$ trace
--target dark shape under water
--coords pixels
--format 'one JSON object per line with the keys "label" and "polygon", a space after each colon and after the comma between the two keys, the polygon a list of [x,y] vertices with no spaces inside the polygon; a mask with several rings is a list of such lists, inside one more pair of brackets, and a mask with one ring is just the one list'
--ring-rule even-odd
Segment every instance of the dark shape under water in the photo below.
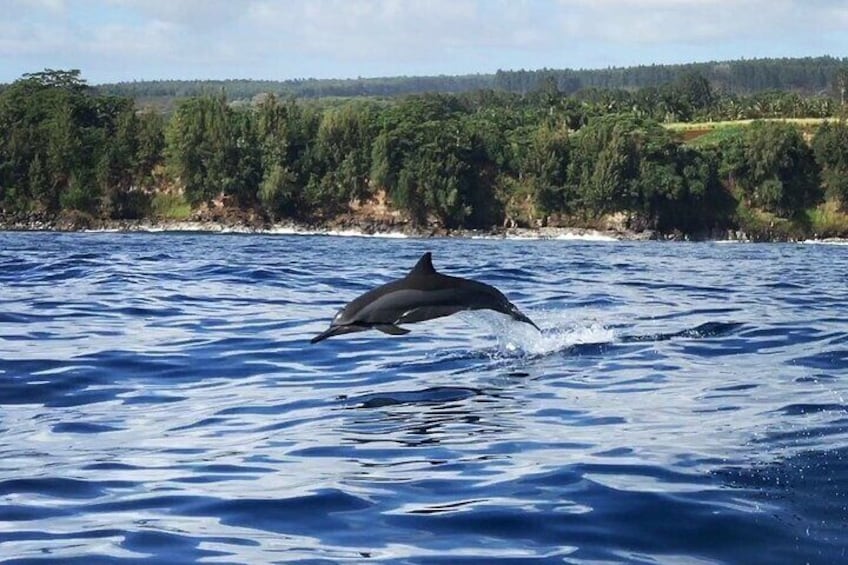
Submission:
{"label": "dark shape under water", "polygon": [[723,336],[732,333],[744,324],[736,322],[706,322],[694,328],[687,329],[672,333],[662,333],[643,335],[628,335],[619,337],[619,341],[623,343],[643,342],[666,341],[676,338],[707,338]]}
{"label": "dark shape under water", "polygon": [[490,309],[507,315],[515,320],[529,324],[539,330],[538,326],[505,297],[500,291],[489,285],[473,280],[449,276],[436,272],[432,264],[431,252],[427,252],[420,259],[413,269],[403,278],[393,281],[371,290],[353,300],[337,313],[328,329],[312,339],[312,344],[333,336],[373,329],[392,335],[402,335],[410,332],[397,324],[420,322],[454,314],[460,311]]}

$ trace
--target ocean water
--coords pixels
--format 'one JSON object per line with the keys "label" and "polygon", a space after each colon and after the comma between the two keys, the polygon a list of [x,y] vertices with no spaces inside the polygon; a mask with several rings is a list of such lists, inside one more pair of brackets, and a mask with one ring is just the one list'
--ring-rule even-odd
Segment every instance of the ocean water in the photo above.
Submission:
{"label": "ocean water", "polygon": [[[76,563],[262,563],[271,562],[524,563],[845,563],[848,556],[848,247],[831,245],[403,239],[278,235],[0,233],[0,561]],[[543,334],[495,314],[471,313],[408,326],[412,333],[397,338],[370,331],[308,344],[344,303],[377,284],[401,276],[429,249],[438,270],[495,284],[543,328]]]}

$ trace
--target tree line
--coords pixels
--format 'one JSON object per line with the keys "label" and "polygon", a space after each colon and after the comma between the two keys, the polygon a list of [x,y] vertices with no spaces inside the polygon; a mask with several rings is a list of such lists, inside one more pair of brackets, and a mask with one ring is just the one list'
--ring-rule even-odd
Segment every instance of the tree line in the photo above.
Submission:
{"label": "tree line", "polygon": [[[233,105],[221,94],[187,98],[169,117],[136,108],[130,98],[103,95],[86,86],[78,71],[47,71],[26,75],[0,93],[0,205],[6,214],[73,210],[115,220],[155,215],[162,194],[178,194],[194,207],[222,197],[239,207],[257,210],[271,219],[325,220],[347,211],[351,202],[371,199],[381,190],[414,224],[459,228],[488,228],[509,222],[589,224],[612,213],[625,217],[629,227],[695,233],[767,219],[767,227],[779,218],[802,219],[824,201],[844,210],[848,204],[848,127],[843,120],[830,120],[811,133],[785,122],[760,121],[748,127],[724,128],[688,143],[660,123],[670,118],[709,116],[728,102],[704,77],[693,73],[661,87],[638,90],[624,103],[616,91],[599,91],[592,97],[567,96],[550,80],[525,96],[484,89],[460,95],[432,94],[407,96],[392,101],[354,100],[325,104],[267,95],[250,106]],[[818,112],[815,98],[800,98],[799,106],[777,106],[767,116]],[[747,105],[757,97],[734,97]]]}
{"label": "tree line", "polygon": [[525,93],[537,88],[541,81],[553,77],[560,89],[568,93],[575,93],[582,89],[629,90],[660,86],[678,80],[681,76],[695,74],[701,75],[712,84],[714,88],[722,92],[743,95],[772,90],[791,91],[807,95],[818,94],[833,94],[834,78],[848,63],[848,59],[825,56],[798,58],[763,58],[746,60],[716,61],[682,64],[646,65],[600,69],[555,69],[499,71],[495,74],[493,87],[511,92]]}
{"label": "tree line", "polygon": [[848,66],[848,58],[825,57],[768,58],[669,65],[650,65],[591,69],[499,70],[493,74],[473,74],[453,76],[412,76],[345,79],[322,79],[306,78],[280,81],[260,80],[176,80],[138,81],[104,84],[96,87],[101,94],[130,97],[142,102],[154,102],[170,107],[175,99],[224,93],[232,100],[249,100],[258,94],[273,93],[280,97],[314,98],[331,97],[390,97],[427,93],[462,93],[485,89],[524,94],[537,90],[546,81],[553,80],[561,92],[572,94],[584,90],[634,90],[671,83],[685,75],[694,73],[704,77],[718,90],[727,94],[744,95],[767,91],[790,91],[805,95],[825,95],[838,98],[837,86],[834,79],[840,70]]}

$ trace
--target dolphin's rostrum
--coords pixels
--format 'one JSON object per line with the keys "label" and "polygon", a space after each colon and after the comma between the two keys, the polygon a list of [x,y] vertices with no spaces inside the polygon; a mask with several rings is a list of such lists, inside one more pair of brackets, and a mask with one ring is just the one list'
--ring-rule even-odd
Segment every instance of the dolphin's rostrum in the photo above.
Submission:
{"label": "dolphin's rostrum", "polygon": [[409,330],[399,327],[399,324],[419,322],[450,315],[461,311],[488,309],[508,315],[515,320],[529,324],[539,330],[538,326],[524,314],[497,289],[489,285],[469,279],[444,275],[435,271],[430,252],[426,252],[406,276],[371,290],[350,302],[336,314],[329,328],[312,339],[310,343],[316,343],[333,336],[373,329],[392,335],[407,334]]}

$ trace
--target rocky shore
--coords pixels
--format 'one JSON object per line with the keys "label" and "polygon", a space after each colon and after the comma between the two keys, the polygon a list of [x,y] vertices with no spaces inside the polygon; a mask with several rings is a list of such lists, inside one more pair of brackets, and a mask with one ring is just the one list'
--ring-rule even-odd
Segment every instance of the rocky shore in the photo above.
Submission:
{"label": "rocky shore", "polygon": [[554,226],[532,227],[495,227],[485,230],[450,230],[439,227],[416,227],[407,221],[396,218],[360,218],[349,216],[321,222],[273,222],[259,215],[246,213],[214,215],[196,215],[184,220],[162,219],[117,220],[96,218],[86,214],[65,212],[58,215],[32,213],[0,216],[0,231],[53,231],[64,232],[87,231],[132,232],[196,232],[282,234],[315,234],[390,237],[449,237],[535,239],[568,239],[636,241],[653,240],[687,241],[691,240],[752,241],[745,233],[733,230],[716,230],[693,237],[678,233],[663,234],[650,230],[635,231],[619,228],[596,229],[581,227]]}

